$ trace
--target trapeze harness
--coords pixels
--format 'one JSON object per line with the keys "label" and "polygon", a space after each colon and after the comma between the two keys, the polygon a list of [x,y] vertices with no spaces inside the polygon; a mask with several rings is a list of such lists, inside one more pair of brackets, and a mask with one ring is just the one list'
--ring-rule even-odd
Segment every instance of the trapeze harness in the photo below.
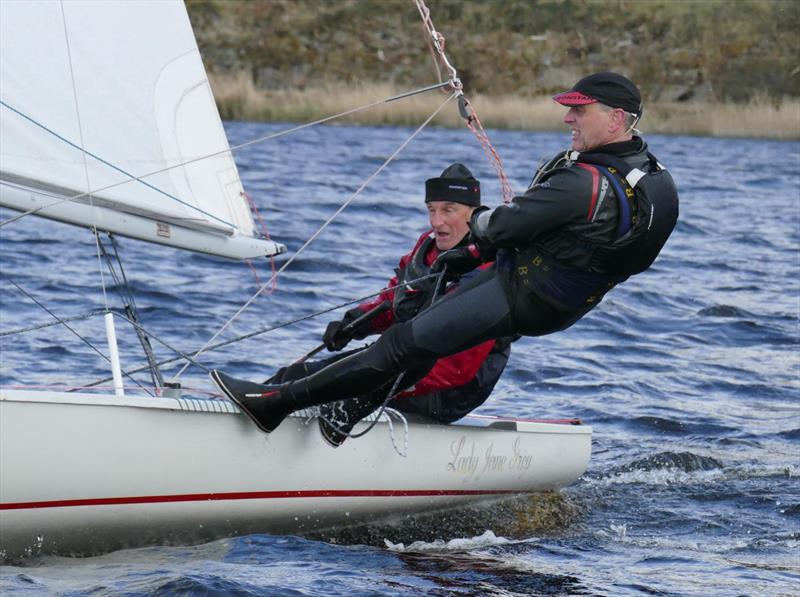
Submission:
{"label": "trapeze harness", "polygon": [[[609,290],[632,275],[643,272],[651,266],[672,232],[678,218],[678,194],[671,176],[652,154],[647,153],[647,172],[631,165],[621,158],[610,154],[571,151],[553,160],[550,164],[573,163],[593,173],[596,181],[605,181],[613,189],[619,212],[618,223],[611,242],[592,242],[574,235],[574,242],[590,254],[588,266],[581,269],[571,268],[560,263],[536,246],[519,251],[516,260],[516,277],[522,290],[533,292],[556,308],[582,315],[596,305]],[[596,209],[600,185],[595,183],[589,209],[589,216]],[[534,184],[551,172],[553,167],[537,174]]]}

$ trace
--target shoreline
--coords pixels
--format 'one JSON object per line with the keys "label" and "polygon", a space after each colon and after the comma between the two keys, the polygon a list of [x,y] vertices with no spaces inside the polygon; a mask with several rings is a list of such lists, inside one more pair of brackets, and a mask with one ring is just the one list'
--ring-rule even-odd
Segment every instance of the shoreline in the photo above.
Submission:
{"label": "shoreline", "polygon": [[[223,120],[241,120],[263,122],[308,122],[383,100],[408,91],[385,84],[332,84],[303,89],[257,90],[246,72],[233,75],[208,75]],[[665,102],[646,104],[640,128],[647,134],[658,134],[782,140],[800,140],[800,99],[785,98],[780,103],[761,97],[745,104],[698,102]],[[485,128],[528,131],[563,131],[563,109],[548,96],[526,97],[519,95],[489,95],[465,93]],[[337,120],[351,124],[376,125],[417,126],[429,116],[448,96],[439,90],[378,105]],[[433,120],[430,125],[458,129],[464,125],[454,101]]]}

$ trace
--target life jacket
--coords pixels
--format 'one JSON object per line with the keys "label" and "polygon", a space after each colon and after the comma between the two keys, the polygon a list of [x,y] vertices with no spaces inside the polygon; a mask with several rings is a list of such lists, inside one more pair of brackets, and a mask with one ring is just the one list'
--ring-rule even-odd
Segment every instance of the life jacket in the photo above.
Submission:
{"label": "life jacket", "polygon": [[676,224],[679,211],[678,193],[670,174],[651,153],[647,152],[649,172],[636,168],[621,158],[610,154],[570,152],[569,158],[577,162],[596,166],[614,188],[619,208],[619,218],[614,240],[610,243],[598,248],[597,254],[604,262],[606,271],[623,279],[642,272],[650,267],[665,244]]}
{"label": "life jacket", "polygon": [[516,261],[516,277],[522,286],[532,289],[547,302],[561,309],[584,312],[594,307],[610,289],[630,276],[640,273],[650,267],[663,247],[675,226],[678,215],[678,194],[671,176],[648,151],[647,156],[649,173],[629,164],[621,158],[610,154],[594,153],[584,154],[572,151],[552,161],[548,166],[555,166],[565,160],[585,164],[599,172],[614,190],[618,206],[618,223],[612,240],[600,244],[576,238],[575,242],[583,245],[591,256],[590,268],[578,269],[564,265],[542,251],[535,245],[518,253]]}
{"label": "life jacket", "polygon": [[435,244],[435,237],[431,234],[423,240],[404,268],[395,270],[398,281],[394,294],[392,309],[396,322],[403,322],[411,319],[421,310],[429,306],[432,300],[437,279],[434,277],[418,280],[430,274],[430,268],[425,262],[425,258]]}

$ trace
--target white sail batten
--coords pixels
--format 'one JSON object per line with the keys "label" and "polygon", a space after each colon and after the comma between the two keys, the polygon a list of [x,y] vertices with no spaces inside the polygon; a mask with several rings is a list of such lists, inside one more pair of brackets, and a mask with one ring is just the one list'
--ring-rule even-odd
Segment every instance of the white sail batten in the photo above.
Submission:
{"label": "white sail batten", "polygon": [[[0,204],[23,211],[52,203],[54,197],[66,198],[100,189],[96,195],[42,210],[39,215],[154,242],[236,258],[264,256],[283,251],[281,245],[255,237],[254,225],[183,3],[178,0],[132,1],[39,0],[33,1],[0,1],[0,184]],[[173,231],[185,226],[192,234],[164,234],[165,224]],[[140,181],[130,179],[165,169]],[[176,244],[175,237],[193,239]],[[137,226],[127,225],[135,217]]]}

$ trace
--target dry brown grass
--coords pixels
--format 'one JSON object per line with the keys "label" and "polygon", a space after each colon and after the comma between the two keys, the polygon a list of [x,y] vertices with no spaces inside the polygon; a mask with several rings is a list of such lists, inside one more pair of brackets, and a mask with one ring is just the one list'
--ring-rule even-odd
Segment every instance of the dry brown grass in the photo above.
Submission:
{"label": "dry brown grass", "polygon": [[[330,85],[300,90],[256,90],[248,73],[233,75],[211,75],[210,80],[223,119],[236,120],[307,122],[389,98],[408,90],[399,90],[385,84]],[[674,134],[785,139],[800,139],[800,99],[786,98],[777,105],[774,101],[759,99],[746,104],[670,103],[648,105],[640,128],[646,132]],[[485,128],[528,130],[561,130],[564,109],[547,97],[487,96],[478,94],[469,97]],[[378,105],[343,118],[344,121],[362,124],[416,125],[425,120],[448,95],[444,93],[436,91]],[[433,121],[436,125],[450,127],[463,126],[454,102]]]}

